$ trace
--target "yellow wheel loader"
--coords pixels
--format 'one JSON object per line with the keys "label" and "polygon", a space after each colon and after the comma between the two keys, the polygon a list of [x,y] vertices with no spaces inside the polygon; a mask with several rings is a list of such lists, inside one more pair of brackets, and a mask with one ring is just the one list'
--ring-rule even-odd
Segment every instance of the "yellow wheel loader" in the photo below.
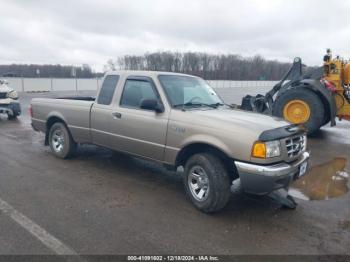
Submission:
{"label": "yellow wheel loader", "polygon": [[312,72],[304,74],[302,72],[303,66],[300,58],[295,58],[292,66],[284,76],[265,96],[259,95],[253,97],[248,95],[243,98],[241,108],[247,110],[270,114],[275,116],[282,117],[289,122],[297,124],[303,124],[309,135],[315,132],[323,126],[330,122],[332,127],[336,125],[335,118],[350,120],[350,61],[346,61],[338,57],[333,58],[330,50],[328,48],[327,53],[324,57],[324,65]]}

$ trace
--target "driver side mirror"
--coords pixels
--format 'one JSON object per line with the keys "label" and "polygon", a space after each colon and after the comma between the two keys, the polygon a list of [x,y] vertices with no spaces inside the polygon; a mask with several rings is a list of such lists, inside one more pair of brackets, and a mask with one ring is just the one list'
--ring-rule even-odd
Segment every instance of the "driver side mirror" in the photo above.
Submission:
{"label": "driver side mirror", "polygon": [[140,107],[141,109],[152,110],[158,113],[163,113],[164,111],[164,106],[156,99],[142,99]]}

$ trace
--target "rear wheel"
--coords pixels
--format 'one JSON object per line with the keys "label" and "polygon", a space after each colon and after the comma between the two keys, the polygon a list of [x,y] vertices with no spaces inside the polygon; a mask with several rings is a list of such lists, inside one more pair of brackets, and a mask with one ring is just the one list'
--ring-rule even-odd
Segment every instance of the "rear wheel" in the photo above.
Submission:
{"label": "rear wheel", "polygon": [[304,124],[308,132],[308,134],[312,134],[316,131],[323,125],[325,117],[325,109],[323,104],[321,100],[317,94],[305,88],[297,87],[292,87],[294,88],[287,89],[277,96],[276,100],[273,106],[273,115],[280,117],[282,117],[286,120],[292,123],[299,124]]}
{"label": "rear wheel", "polygon": [[186,162],[184,176],[184,183],[186,194],[196,208],[207,213],[218,211],[225,207],[229,200],[231,194],[230,187],[230,177],[222,161],[213,155],[204,153],[194,155]]}
{"label": "rear wheel", "polygon": [[74,153],[76,149],[76,144],[68,130],[65,124],[61,122],[57,122],[51,126],[49,133],[49,143],[51,150],[54,154],[56,156],[60,158],[67,158],[71,157]]}

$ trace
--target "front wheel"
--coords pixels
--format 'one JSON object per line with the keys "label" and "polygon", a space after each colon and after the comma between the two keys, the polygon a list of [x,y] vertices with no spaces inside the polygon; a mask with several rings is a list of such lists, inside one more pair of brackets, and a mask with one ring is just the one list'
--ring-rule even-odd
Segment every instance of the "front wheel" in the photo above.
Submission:
{"label": "front wheel", "polygon": [[218,211],[224,208],[228,202],[231,194],[230,187],[230,180],[229,175],[224,165],[221,160],[213,155],[205,153],[199,153],[201,154],[196,154],[189,158],[185,166],[184,179],[184,183],[186,194],[196,208],[204,212],[209,213]]}
{"label": "front wheel", "polygon": [[63,158],[63,159],[71,157],[74,153],[76,149],[76,145],[77,146],[65,124],[61,122],[57,122],[51,126],[49,133],[49,143],[51,150],[56,157]]}
{"label": "front wheel", "polygon": [[19,103],[12,103],[8,105],[8,108],[12,110],[12,114],[9,113],[7,114],[8,120],[13,120],[17,119],[17,118],[21,113],[21,108]]}
{"label": "front wheel", "polygon": [[13,114],[13,115],[8,114],[7,116],[8,120],[13,120],[17,119],[18,114],[17,116],[17,114]]}

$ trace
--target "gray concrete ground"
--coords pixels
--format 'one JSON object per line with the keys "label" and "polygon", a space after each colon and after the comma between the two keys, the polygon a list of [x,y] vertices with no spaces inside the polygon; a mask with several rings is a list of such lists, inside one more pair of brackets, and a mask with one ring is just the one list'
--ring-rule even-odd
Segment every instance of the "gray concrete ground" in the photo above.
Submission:
{"label": "gray concrete ground", "polygon": [[[23,114],[17,121],[7,121],[4,117],[0,119],[0,198],[43,230],[60,241],[60,243],[80,254],[346,254],[350,254],[350,194],[347,194],[349,183],[345,178],[350,169],[350,123],[341,122],[334,128],[326,127],[315,137],[309,139],[309,148],[312,152],[310,179],[302,181],[294,187],[311,199],[324,199],[307,201],[297,200],[299,204],[296,210],[288,210],[281,208],[278,204],[266,197],[254,197],[243,194],[233,194],[230,203],[224,211],[213,215],[207,215],[198,211],[186,200],[180,176],[152,163],[119,154],[93,146],[84,146],[80,148],[77,156],[69,160],[56,159],[43,144],[44,135],[32,131],[27,110],[31,97],[54,96],[58,94],[44,93],[46,94],[21,94]],[[0,254],[54,254],[56,250],[49,247],[45,241],[46,234],[43,240],[28,229],[28,223],[20,223],[4,209],[0,209]],[[232,93],[233,101],[226,97],[229,102],[238,101],[245,92]],[[337,180],[331,179],[338,176],[342,177]]]}

